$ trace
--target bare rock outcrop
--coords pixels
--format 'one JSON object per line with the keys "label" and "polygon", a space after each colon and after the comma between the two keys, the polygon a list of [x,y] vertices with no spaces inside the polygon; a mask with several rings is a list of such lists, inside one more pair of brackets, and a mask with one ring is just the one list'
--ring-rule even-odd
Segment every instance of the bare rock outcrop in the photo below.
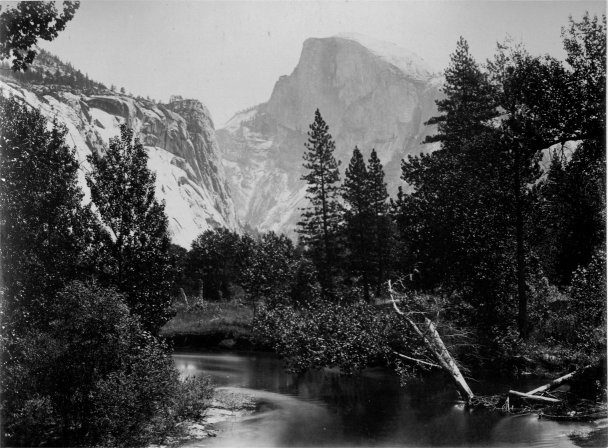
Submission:
{"label": "bare rock outcrop", "polygon": [[240,228],[221,161],[213,124],[209,112],[203,104],[196,100],[175,100],[167,104],[157,104],[150,101],[110,92],[102,95],[90,95],[66,87],[39,85],[23,85],[6,78],[0,81],[0,88],[5,96],[11,95],[39,110],[50,119],[66,126],[68,133],[68,143],[76,147],[76,154],[81,165],[80,183],[88,199],[88,193],[83,174],[90,169],[85,157],[93,151],[103,153],[111,138],[119,135],[119,124],[126,123],[132,127],[146,148],[149,156],[148,166],[156,175],[156,193],[158,198],[165,201],[173,242],[187,248],[193,239],[205,230],[218,227],[226,227],[236,231]]}
{"label": "bare rock outcrop", "polygon": [[226,172],[240,220],[261,231],[274,230],[293,234],[301,207],[305,206],[305,185],[300,179],[303,173],[302,158],[309,124],[313,121],[315,109],[319,108],[336,142],[336,158],[347,165],[355,145],[367,156],[374,147],[384,165],[390,192],[394,193],[400,183],[400,161],[408,155],[433,150],[433,145],[421,145],[426,135],[435,131],[424,122],[436,114],[435,101],[439,96],[440,78],[434,74],[419,57],[395,45],[355,35],[340,35],[328,38],[312,38],[305,41],[298,64],[290,75],[279,78],[268,102],[237,114],[217,133]]}

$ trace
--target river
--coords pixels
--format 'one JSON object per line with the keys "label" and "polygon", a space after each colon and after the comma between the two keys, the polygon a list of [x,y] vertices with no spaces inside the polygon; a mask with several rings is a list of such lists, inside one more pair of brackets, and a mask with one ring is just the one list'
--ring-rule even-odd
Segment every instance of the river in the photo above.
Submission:
{"label": "river", "polygon": [[[223,423],[218,437],[190,443],[189,447],[216,446],[244,447],[271,446],[390,446],[413,447],[425,446],[544,447],[608,446],[608,422],[604,420],[588,423],[547,421],[534,415],[504,416],[496,412],[465,410],[449,380],[440,375],[413,382],[402,388],[395,374],[389,370],[380,368],[369,369],[355,377],[344,376],[333,370],[313,371],[297,376],[285,372],[280,361],[273,354],[257,353],[178,353],[174,355],[176,365],[183,376],[210,375],[218,386],[245,392],[255,397],[260,407],[254,415],[237,422]],[[494,379],[469,383],[476,394],[491,394],[504,392],[510,389],[529,390],[543,383],[543,379],[526,377],[518,380]]]}

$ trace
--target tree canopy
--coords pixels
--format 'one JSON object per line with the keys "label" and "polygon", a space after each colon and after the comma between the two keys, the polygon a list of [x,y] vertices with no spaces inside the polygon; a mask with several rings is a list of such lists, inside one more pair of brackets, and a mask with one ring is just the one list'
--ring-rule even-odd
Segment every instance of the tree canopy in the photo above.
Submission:
{"label": "tree canopy", "polygon": [[0,60],[12,58],[12,68],[16,71],[26,71],[38,53],[35,47],[39,39],[50,41],[54,40],[60,32],[64,30],[67,24],[73,17],[80,5],[80,1],[63,1],[63,9],[59,12],[55,2],[29,1],[23,1],[14,6],[0,6]]}

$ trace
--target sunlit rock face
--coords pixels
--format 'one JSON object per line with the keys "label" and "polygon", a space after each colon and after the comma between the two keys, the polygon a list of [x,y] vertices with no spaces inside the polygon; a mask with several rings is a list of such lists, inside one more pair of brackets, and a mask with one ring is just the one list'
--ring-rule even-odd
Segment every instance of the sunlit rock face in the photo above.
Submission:
{"label": "sunlit rock face", "polygon": [[268,102],[236,114],[217,134],[228,179],[239,218],[242,222],[263,231],[272,230],[293,234],[302,207],[306,205],[302,163],[306,134],[318,107],[336,142],[335,158],[342,161],[342,175],[356,145],[368,156],[374,147],[384,165],[390,194],[394,193],[400,183],[400,161],[409,154],[416,154],[434,149],[431,145],[422,145],[425,136],[436,131],[423,123],[436,113],[435,101],[439,96],[440,80],[419,57],[395,45],[374,41],[363,36],[342,35],[328,38],[312,38],[305,41],[298,64],[292,73],[279,79]]}
{"label": "sunlit rock face", "polygon": [[205,230],[224,226],[237,231],[239,227],[216,140],[214,127],[208,111],[200,101],[176,99],[167,104],[161,104],[120,94],[90,95],[66,87],[35,85],[21,85],[5,78],[0,84],[4,96],[12,95],[34,108],[39,110],[48,118],[66,126],[68,131],[67,142],[76,147],[76,154],[81,166],[79,181],[86,195],[85,201],[89,196],[84,173],[91,169],[85,157],[95,151],[103,153],[111,138],[119,135],[119,124],[126,123],[132,127],[146,148],[149,157],[148,166],[156,175],[156,194],[158,199],[164,200],[173,242],[187,248],[195,237]]}

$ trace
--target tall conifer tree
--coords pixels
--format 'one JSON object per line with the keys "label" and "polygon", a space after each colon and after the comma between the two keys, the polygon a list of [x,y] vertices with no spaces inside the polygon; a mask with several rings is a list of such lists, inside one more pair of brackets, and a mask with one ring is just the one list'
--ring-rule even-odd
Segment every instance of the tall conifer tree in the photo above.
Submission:
{"label": "tall conifer tree", "polygon": [[511,182],[506,173],[506,158],[500,147],[496,127],[491,120],[497,116],[494,86],[469,53],[468,44],[461,37],[445,75],[444,91],[447,97],[437,102],[440,115],[429,120],[428,124],[437,124],[438,132],[426,142],[441,142],[441,149],[418,157],[410,157],[402,163],[402,178],[415,190],[400,199],[399,207],[404,216],[397,220],[408,227],[401,230],[407,238],[407,244],[415,255],[410,269],[420,271],[419,284],[427,287],[450,285],[464,291],[464,299],[473,305],[478,323],[490,327],[498,322],[505,322],[504,303],[512,294],[512,231],[509,226],[509,190]]}
{"label": "tall conifer tree", "polygon": [[315,119],[308,132],[308,139],[304,156],[304,168],[309,171],[301,177],[308,182],[307,197],[310,206],[303,208],[302,218],[298,225],[298,230],[304,243],[308,246],[319,271],[319,275],[324,293],[327,297],[333,289],[332,285],[337,266],[338,244],[338,232],[341,216],[341,208],[338,200],[339,190],[339,164],[335,159],[333,153],[336,146],[326,124],[317,108],[315,115]]}
{"label": "tall conifer tree", "polygon": [[351,160],[345,172],[345,178],[342,190],[342,196],[346,206],[345,216],[347,246],[349,250],[348,259],[349,269],[353,275],[361,277],[365,298],[369,301],[370,276],[371,272],[370,253],[372,249],[373,229],[372,221],[373,217],[372,200],[370,186],[370,181],[364,159],[359,149],[355,147]]}
{"label": "tall conifer tree", "polygon": [[445,80],[442,90],[446,98],[436,101],[437,107],[441,115],[432,118],[425,124],[432,125],[438,125],[438,133],[426,138],[424,143],[442,142],[442,149],[457,150],[462,142],[478,134],[488,127],[491,119],[497,116],[494,91],[486,76],[481,70],[469,51],[468,42],[460,36],[455,52],[451,56],[451,61],[444,74]]}
{"label": "tall conifer tree", "polygon": [[372,149],[367,168],[370,200],[370,204],[372,215],[372,220],[371,232],[373,239],[370,256],[372,264],[372,277],[375,283],[376,291],[376,295],[380,294],[381,286],[387,276],[389,267],[392,263],[391,243],[392,237],[392,223],[389,215],[388,204],[388,195],[383,167],[381,162],[377,155],[375,149]]}

